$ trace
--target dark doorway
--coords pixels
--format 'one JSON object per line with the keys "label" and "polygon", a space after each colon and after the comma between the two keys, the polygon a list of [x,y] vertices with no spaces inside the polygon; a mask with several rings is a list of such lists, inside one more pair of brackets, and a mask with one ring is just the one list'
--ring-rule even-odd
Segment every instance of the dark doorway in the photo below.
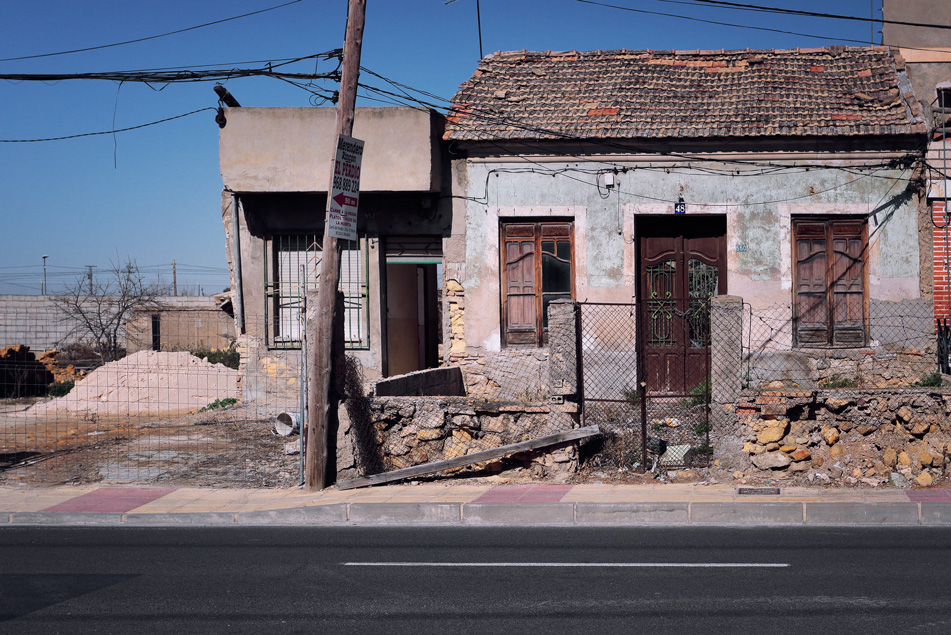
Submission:
{"label": "dark doorway", "polygon": [[710,353],[709,306],[712,295],[726,294],[726,220],[724,216],[643,216],[636,219],[639,267],[637,297],[642,316],[641,341],[640,347],[648,390],[654,394],[686,395],[706,381]]}

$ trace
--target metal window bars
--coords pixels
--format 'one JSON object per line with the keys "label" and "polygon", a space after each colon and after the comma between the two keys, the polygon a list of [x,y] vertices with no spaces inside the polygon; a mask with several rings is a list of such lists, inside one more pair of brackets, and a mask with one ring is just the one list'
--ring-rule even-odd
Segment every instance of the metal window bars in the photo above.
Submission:
{"label": "metal window bars", "polygon": [[[322,237],[314,234],[280,234],[265,238],[265,315],[267,346],[274,349],[299,349],[301,345],[301,316],[302,299],[306,293],[315,291],[318,283],[322,249]],[[340,275],[340,289],[345,294],[344,328],[346,348],[350,350],[369,348],[368,284],[367,280],[368,256],[365,236],[355,241],[343,241]]]}

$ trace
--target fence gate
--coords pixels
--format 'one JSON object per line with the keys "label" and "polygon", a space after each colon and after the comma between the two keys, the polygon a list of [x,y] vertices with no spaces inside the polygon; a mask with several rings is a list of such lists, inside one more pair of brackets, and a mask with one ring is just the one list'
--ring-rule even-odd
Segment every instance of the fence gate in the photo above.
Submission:
{"label": "fence gate", "polygon": [[601,456],[602,462],[622,468],[644,471],[653,467],[702,467],[709,464],[710,358],[709,300],[697,298],[650,300],[635,304],[601,303],[581,303],[579,312],[581,400],[584,425],[598,425],[606,438]]}

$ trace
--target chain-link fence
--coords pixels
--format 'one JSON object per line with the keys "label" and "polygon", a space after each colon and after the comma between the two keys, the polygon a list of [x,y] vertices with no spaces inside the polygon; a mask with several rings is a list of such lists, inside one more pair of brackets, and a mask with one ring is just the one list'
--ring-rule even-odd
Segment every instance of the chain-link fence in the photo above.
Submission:
{"label": "chain-link fence", "polygon": [[[178,300],[166,299],[159,308],[133,315],[120,332],[120,359],[104,362],[90,334],[72,330],[68,340],[34,349],[29,342],[11,342],[0,350],[0,482],[79,483],[92,482],[251,486],[295,484],[299,481],[299,450],[284,445],[289,440],[275,433],[275,422],[282,413],[291,421],[302,411],[300,351],[271,351],[246,339],[238,347],[233,317],[211,298],[186,298]],[[45,317],[51,324],[62,318],[50,310]],[[21,320],[42,321],[33,310]]]}
{"label": "chain-link fence", "polygon": [[584,423],[601,427],[602,438],[588,447],[593,462],[623,470],[642,470],[705,465],[709,458],[710,355],[710,307],[707,301],[687,298],[629,304],[584,303],[580,305],[581,386]]}
{"label": "chain-link fence", "polygon": [[795,316],[793,305],[783,304],[760,307],[745,305],[744,334],[743,385],[750,388],[760,388],[774,382],[804,389],[854,389],[903,388],[926,385],[940,385],[937,362],[937,342],[932,306],[928,302],[911,300],[892,302],[870,301],[863,315],[837,318],[835,314],[820,320]]}

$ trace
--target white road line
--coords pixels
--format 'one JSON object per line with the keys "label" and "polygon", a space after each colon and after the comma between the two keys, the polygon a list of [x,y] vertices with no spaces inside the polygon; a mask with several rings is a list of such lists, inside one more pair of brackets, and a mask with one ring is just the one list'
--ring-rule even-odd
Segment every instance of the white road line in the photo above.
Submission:
{"label": "white road line", "polygon": [[343,562],[343,566],[382,567],[520,567],[526,568],[535,567],[582,567],[623,568],[785,568],[791,566],[787,563],[647,563],[613,562],[602,563],[592,562]]}

